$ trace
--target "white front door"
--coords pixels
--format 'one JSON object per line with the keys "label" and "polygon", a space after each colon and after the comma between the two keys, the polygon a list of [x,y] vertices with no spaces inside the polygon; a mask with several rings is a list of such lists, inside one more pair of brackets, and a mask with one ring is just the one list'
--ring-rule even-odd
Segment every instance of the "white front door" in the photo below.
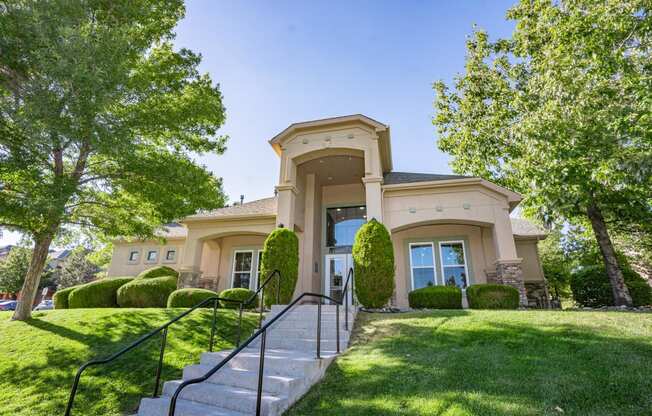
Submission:
{"label": "white front door", "polygon": [[[333,298],[334,299],[341,300],[345,282],[350,268],[353,267],[352,254],[330,254],[325,256],[325,294]],[[351,282],[349,282],[349,288],[348,293],[350,299],[351,293]]]}

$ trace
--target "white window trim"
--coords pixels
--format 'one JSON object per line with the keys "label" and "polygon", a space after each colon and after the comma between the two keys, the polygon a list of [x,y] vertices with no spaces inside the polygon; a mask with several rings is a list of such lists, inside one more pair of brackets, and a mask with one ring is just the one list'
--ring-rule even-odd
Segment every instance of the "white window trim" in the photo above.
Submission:
{"label": "white window trim", "polygon": [[[249,287],[250,291],[254,282],[252,281],[255,275],[254,270],[255,263],[254,262],[254,255],[257,250],[250,249],[248,250],[234,250],[232,258],[232,270],[231,277],[230,288],[234,288],[234,281],[236,270],[235,271],[236,265],[236,257],[238,253],[251,253],[252,257],[251,263],[251,267],[249,271],[250,276]],[[238,273],[246,273],[246,271],[238,271]]]}
{"label": "white window trim", "polygon": [[[469,279],[468,267],[467,254],[466,256],[467,251],[465,243],[463,240],[451,240],[447,241],[438,241],[439,249],[439,254],[441,262],[441,267],[442,285],[446,284],[445,280],[445,275],[444,271],[445,267],[459,267],[464,266],[464,269],[467,281],[467,288],[470,284]],[[446,244],[461,244],[463,249],[464,264],[448,265],[444,265],[444,258],[442,252],[442,245]]]}
{"label": "white window trim", "polygon": [[263,250],[257,250],[255,256],[256,261],[255,268],[255,281],[250,283],[254,286],[251,290],[257,290],[258,286],[259,278],[259,273],[260,265],[262,258],[262,254]]}
{"label": "white window trim", "polygon": [[[161,262],[164,263],[172,264],[177,262],[178,250],[176,247],[166,247],[164,250],[165,254],[166,255],[161,257]],[[167,255],[169,251],[174,251],[175,254],[173,259],[168,261],[167,256]]]}
{"label": "white window trim", "polygon": [[[434,242],[425,241],[423,242],[415,242],[409,243],[408,253],[410,265],[411,284],[412,290],[415,290],[414,280],[414,276],[413,272],[415,268],[420,269],[429,268],[433,268],[434,280],[434,285],[438,285],[438,280],[436,264],[436,254],[434,250]],[[411,251],[413,246],[425,246],[428,245],[431,247],[432,258],[433,266],[413,266],[412,261]]]}
{"label": "white window trim", "polygon": [[[130,248],[128,253],[127,260],[127,264],[132,264],[130,265],[139,264],[141,260],[141,249],[137,248],[136,249],[132,248]],[[136,260],[131,260],[131,256],[133,252],[137,252],[138,254],[138,256]]]}
{"label": "white window trim", "polygon": [[[149,264],[157,264],[159,260],[160,256],[160,250],[158,249],[152,249],[150,248],[146,250],[146,254],[144,258],[144,263]],[[149,260],[149,254],[152,252],[156,252],[156,259],[154,260]]]}

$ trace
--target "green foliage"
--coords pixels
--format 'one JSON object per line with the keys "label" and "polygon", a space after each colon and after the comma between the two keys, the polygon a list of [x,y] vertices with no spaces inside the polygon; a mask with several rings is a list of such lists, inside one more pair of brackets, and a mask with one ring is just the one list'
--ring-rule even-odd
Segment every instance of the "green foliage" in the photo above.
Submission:
{"label": "green foliage", "polygon": [[475,309],[517,309],[519,305],[519,291],[515,288],[507,285],[491,284],[475,284],[470,286],[466,290],[467,298],[470,308]]}
{"label": "green foliage", "polygon": [[[221,298],[244,302],[249,300],[253,296],[255,292],[248,289],[242,288],[230,288],[232,289],[227,289],[221,292],[218,296]],[[220,301],[220,306],[224,308],[234,309],[239,308],[239,303],[236,302]],[[243,306],[247,309],[251,309],[256,308],[259,304],[259,299],[255,299],[255,300],[248,304]]]}
{"label": "green foliage", "polygon": [[[279,270],[281,275],[280,280],[280,304],[288,304],[292,299],[298,278],[299,255],[298,238],[294,232],[285,228],[276,228],[265,240],[261,261],[260,284],[275,270]],[[266,294],[265,299],[266,307],[276,302],[276,296],[279,279],[274,276],[265,289]]]}
{"label": "green foliage", "polygon": [[[25,247],[15,246],[11,250],[5,259],[0,261],[0,292],[12,293],[16,293],[20,291],[29,267],[31,256],[31,249]],[[41,274],[40,287],[44,287],[49,284],[52,276],[51,270],[46,270]]]}
{"label": "green foliage", "polygon": [[356,234],[352,250],[352,255],[354,263],[355,291],[357,298],[362,305],[368,308],[380,308],[385,306],[394,292],[394,275],[395,271],[393,247],[389,233],[384,225],[372,218],[370,221],[361,226]]}
{"label": "green foliage", "polygon": [[57,284],[57,288],[61,289],[86,283],[92,280],[98,270],[97,266],[88,259],[88,251],[83,247],[76,247],[65,259],[60,266],[54,273],[54,280]]}
{"label": "green foliage", "polygon": [[453,286],[429,286],[409,292],[408,297],[410,308],[444,309],[462,309],[462,292],[460,288]]}
{"label": "green foliage", "polygon": [[175,291],[177,287],[177,277],[173,276],[165,276],[142,279],[135,279],[119,288],[117,294],[117,304],[121,307],[140,308],[166,307],[168,299],[171,293]]}
{"label": "green foliage", "polygon": [[[590,222],[606,259],[611,265],[616,262],[606,228],[646,231],[652,236],[652,164],[652,152],[650,104],[652,100],[652,49],[648,46],[651,33],[649,0],[609,0],[597,3],[590,0],[559,2],[544,0],[521,0],[507,12],[508,19],[515,21],[515,29],[510,39],[501,39],[491,42],[486,32],[478,31],[468,40],[465,73],[457,77],[451,90],[441,81],[436,83],[435,122],[439,135],[439,148],[453,156],[452,164],[455,171],[484,177],[522,193],[524,210],[548,223],[563,221],[574,223]],[[610,281],[618,289],[620,277],[613,268]],[[624,301],[626,294],[621,292],[618,297]]]}
{"label": "green foliage", "polygon": [[[614,302],[613,294],[609,280],[605,270],[603,266],[596,265],[584,267],[572,274],[571,283],[571,288],[574,300],[580,305],[589,307],[612,306]],[[634,306],[648,305],[652,303],[652,289],[644,279],[635,272],[629,268],[624,268],[623,273],[625,283],[630,292]]]}
{"label": "green foliage", "polygon": [[113,308],[118,307],[117,298],[117,292],[120,287],[132,281],[133,277],[116,277],[110,278],[100,279],[80,286],[75,289],[69,294],[68,299],[69,308]]}
{"label": "green foliage", "polygon": [[160,277],[167,276],[173,276],[178,278],[179,274],[177,271],[167,266],[159,266],[150,268],[140,273],[135,279],[147,279]]}
{"label": "green foliage", "polygon": [[563,234],[560,227],[549,231],[546,239],[538,243],[539,256],[548,288],[554,299],[568,298],[570,295],[570,271],[572,267],[572,259],[564,250]]}
{"label": "green foliage", "polygon": [[[205,209],[219,208],[224,202],[221,180],[196,161],[196,154],[223,154],[226,138],[216,133],[226,120],[221,91],[208,75],[200,73],[201,56],[187,49],[174,49],[174,28],[186,12],[182,0],[88,2],[80,0],[43,2],[29,0],[3,4],[0,16],[2,58],[0,78],[0,224],[31,236],[42,252],[48,249],[53,238],[67,228],[79,227],[96,230],[109,236],[151,237],[160,225]],[[29,296],[35,292],[44,260],[33,265],[35,271],[25,284]]]}
{"label": "green foliage", "polygon": [[[193,307],[205,300],[214,297],[218,297],[217,293],[210,290],[199,288],[184,288],[173,291],[169,296],[167,302],[167,307],[170,308],[183,307],[188,308]],[[209,303],[206,307],[212,307],[213,303]]]}
{"label": "green foliage", "polygon": [[69,296],[72,291],[80,287],[81,285],[76,286],[68,287],[64,289],[60,289],[55,292],[53,296],[53,300],[55,309],[69,309]]}

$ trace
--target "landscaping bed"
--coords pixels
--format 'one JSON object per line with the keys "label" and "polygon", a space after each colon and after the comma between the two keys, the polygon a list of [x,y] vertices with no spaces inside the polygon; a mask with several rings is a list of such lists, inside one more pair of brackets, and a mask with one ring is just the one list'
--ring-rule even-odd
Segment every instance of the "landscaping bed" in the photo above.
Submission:
{"label": "landscaping bed", "polygon": [[452,310],[393,314],[359,313],[351,349],[330,367],[325,378],[289,411],[287,415],[441,415],[450,416],[469,415],[582,415],[650,415],[652,401],[652,314],[623,312],[495,311]]}

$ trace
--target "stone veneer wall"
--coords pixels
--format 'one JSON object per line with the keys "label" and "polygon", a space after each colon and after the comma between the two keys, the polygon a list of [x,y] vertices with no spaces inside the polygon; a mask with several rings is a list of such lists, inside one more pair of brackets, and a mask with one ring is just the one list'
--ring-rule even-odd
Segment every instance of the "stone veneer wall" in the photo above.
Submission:
{"label": "stone veneer wall", "polygon": [[519,291],[519,300],[520,306],[528,306],[527,294],[524,283],[522,269],[520,263],[516,263],[498,262],[496,265],[496,279],[498,283],[511,286],[515,288]]}

